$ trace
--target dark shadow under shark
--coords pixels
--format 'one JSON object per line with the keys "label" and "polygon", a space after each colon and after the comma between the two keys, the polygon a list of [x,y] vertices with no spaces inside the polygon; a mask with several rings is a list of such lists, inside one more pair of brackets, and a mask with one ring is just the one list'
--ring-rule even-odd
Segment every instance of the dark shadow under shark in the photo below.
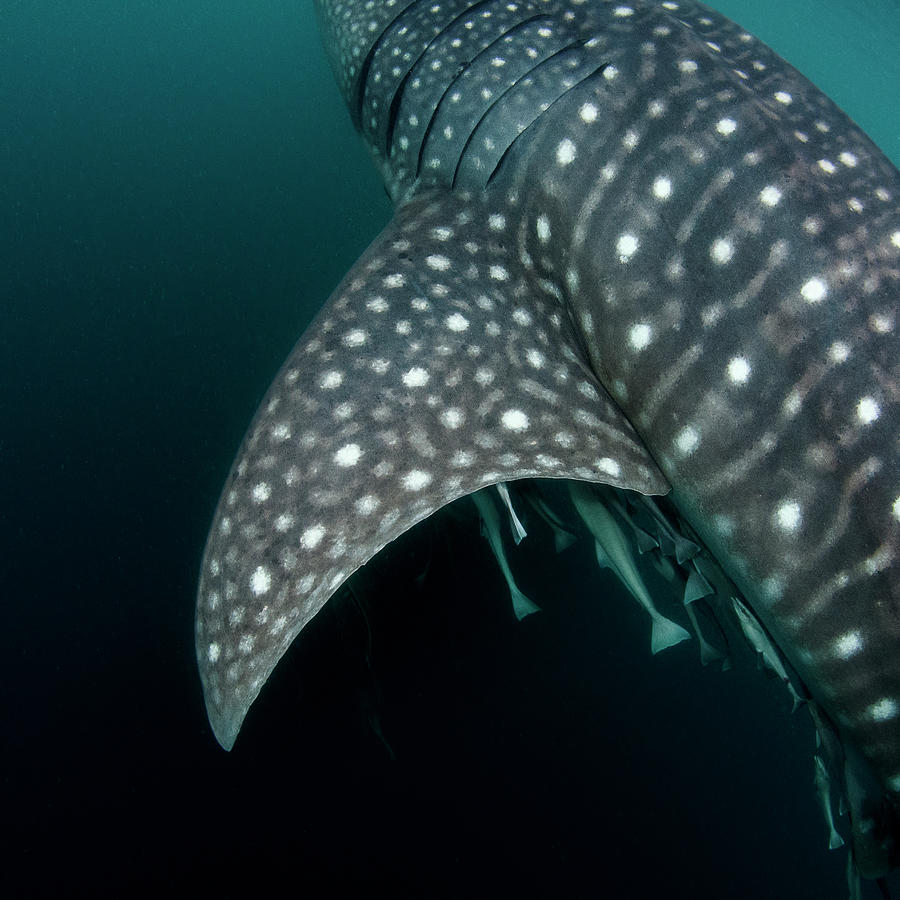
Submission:
{"label": "dark shadow under shark", "polygon": [[[704,662],[726,659],[737,634],[811,712],[819,739],[814,776],[833,847],[842,843],[840,813],[848,809],[852,865],[867,877],[880,877],[898,863],[900,783],[900,485],[898,453],[900,246],[900,175],[865,136],[810,83],[742,29],[698,3],[547,0],[456,2],[317,0],[326,46],[347,103],[398,208],[392,222],[352,269],[285,363],[257,414],[226,483],[204,556],[197,606],[197,650],[210,720],[220,744],[230,749],[251,703],[294,637],[348,578],[394,539],[456,499],[473,494],[483,532],[506,580],[519,619],[539,608],[515,583],[515,549],[525,508],[549,528],[557,547],[578,536],[593,542],[598,563],[613,570],[650,620],[653,652],[695,635]],[[677,599],[679,611],[662,612],[662,595]]]}

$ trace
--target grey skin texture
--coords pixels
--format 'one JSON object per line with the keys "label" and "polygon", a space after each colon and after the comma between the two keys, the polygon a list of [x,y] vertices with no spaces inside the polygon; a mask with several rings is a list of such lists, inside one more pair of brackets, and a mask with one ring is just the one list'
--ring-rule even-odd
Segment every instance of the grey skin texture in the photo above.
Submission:
{"label": "grey skin texture", "polygon": [[853,861],[864,875],[876,877],[896,865],[900,792],[900,340],[900,174],[839,109],[783,60],[733,23],[696,2],[316,0],[323,38],[344,96],[397,208],[394,219],[354,266],[290,355],[256,415],[223,490],[203,559],[197,606],[197,652],[210,721],[221,746],[231,748],[248,708],[291,641],[349,576],[392,540],[454,499],[497,483],[526,479],[569,479],[662,496],[723,586],[741,599],[809,699],[830,778],[850,809]]}

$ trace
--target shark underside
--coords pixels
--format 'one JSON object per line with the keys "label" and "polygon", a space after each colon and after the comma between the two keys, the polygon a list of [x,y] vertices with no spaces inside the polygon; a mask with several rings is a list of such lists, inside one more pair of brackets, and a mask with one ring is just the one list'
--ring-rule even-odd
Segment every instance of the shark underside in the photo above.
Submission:
{"label": "shark underside", "polygon": [[615,572],[647,620],[653,653],[693,638],[703,662],[728,666],[734,641],[742,641],[812,716],[816,729],[815,782],[833,848],[849,840],[852,870],[878,879],[900,862],[900,347],[900,175],[873,144],[813,85],[741,28],[698,3],[552,0],[365,3],[316,0],[326,47],[353,117],[397,206],[393,220],[354,266],[291,353],[251,424],[222,494],[203,559],[197,606],[197,651],[210,721],[220,744],[229,749],[270,672],[304,626],[378,551],[446,505],[465,497],[509,588],[513,614],[521,619],[541,608],[516,582],[516,555],[532,541],[527,522],[539,520],[550,554],[589,540],[599,565]]}

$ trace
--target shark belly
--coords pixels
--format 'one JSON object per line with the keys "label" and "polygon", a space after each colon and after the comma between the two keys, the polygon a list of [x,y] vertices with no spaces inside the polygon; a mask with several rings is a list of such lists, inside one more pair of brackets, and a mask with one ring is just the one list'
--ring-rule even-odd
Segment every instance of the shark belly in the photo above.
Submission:
{"label": "shark belly", "polygon": [[197,647],[211,721],[222,744],[230,748],[248,707],[294,636],[348,577],[391,540],[448,502],[498,482],[537,477],[595,482],[668,499],[746,602],[808,692],[831,766],[852,798],[855,860],[864,874],[878,876],[895,864],[900,781],[900,473],[898,465],[900,242],[900,176],[874,145],[811,84],[743,30],[697,3],[482,2],[359,4],[317,1],[327,45],[347,103],[398,208],[394,221],[353,269],[287,361],[256,417],[226,485],[206,551],[198,599]]}

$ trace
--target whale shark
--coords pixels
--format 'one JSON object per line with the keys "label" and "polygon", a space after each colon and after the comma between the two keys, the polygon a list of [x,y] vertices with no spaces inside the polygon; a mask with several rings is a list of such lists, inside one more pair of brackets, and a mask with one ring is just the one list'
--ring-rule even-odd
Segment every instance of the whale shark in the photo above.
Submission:
{"label": "whale shark", "polygon": [[833,848],[848,842],[850,873],[880,880],[900,862],[900,173],[840,109],[773,51],[733,22],[694,0],[315,0],[322,37],[343,98],[394,204],[393,219],[348,273],[284,363],[251,424],[223,489],[201,563],[196,616],[196,650],[209,720],[220,745],[230,750],[251,704],[294,639],[330,598],[387,545],[450,504],[470,498],[508,585],[516,619],[538,614],[542,598],[525,596],[514,580],[516,553],[530,542],[528,514],[549,523],[560,551],[579,535],[595,546],[597,563],[618,574],[650,624],[652,653],[696,638],[703,662],[730,663],[729,644],[741,639],[812,717],[817,737],[813,774]]}

